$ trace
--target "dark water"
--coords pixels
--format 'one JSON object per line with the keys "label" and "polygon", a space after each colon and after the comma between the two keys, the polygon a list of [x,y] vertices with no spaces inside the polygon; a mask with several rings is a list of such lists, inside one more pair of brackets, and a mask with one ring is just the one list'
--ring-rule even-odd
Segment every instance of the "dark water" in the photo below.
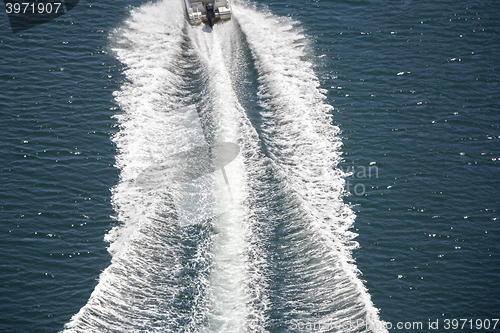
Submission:
{"label": "dark water", "polygon": [[[258,1],[260,11],[270,10],[274,18],[290,16],[307,39],[303,61],[311,63],[328,100],[334,122],[341,130],[343,161],[337,167],[344,171],[355,171],[346,183],[351,194],[343,198],[357,214],[352,228],[360,247],[353,250],[356,265],[381,320],[389,322],[422,322],[424,331],[445,332],[445,319],[495,319],[499,312],[499,240],[500,86],[500,3],[496,1],[393,1],[360,1],[272,2]],[[16,34],[11,33],[6,14],[0,22],[0,59],[1,63],[0,130],[2,137],[0,172],[1,269],[0,274],[0,332],[58,332],[86,305],[102,271],[112,262],[103,238],[116,223],[111,189],[120,183],[120,168],[114,167],[118,149],[112,138],[119,131],[118,120],[112,117],[127,108],[112,95],[130,81],[115,53],[117,28],[123,27],[133,7],[141,7],[141,3],[124,2],[109,4],[81,2],[71,12],[50,23]],[[254,27],[243,18],[249,12],[242,9],[230,27],[240,35],[235,47],[243,56],[231,60],[234,85],[243,106],[258,137],[259,154],[245,154],[247,177],[252,180],[250,214],[257,240],[265,248],[255,247],[253,254],[263,253],[267,264],[261,271],[267,284],[256,282],[261,276],[246,278],[268,293],[259,304],[269,306],[254,326],[272,332],[316,331],[305,325],[302,330],[290,325],[290,318],[305,324],[319,318],[342,320],[336,311],[344,306],[351,319],[356,317],[357,306],[370,308],[370,302],[349,300],[348,294],[362,297],[363,293],[332,294],[340,287],[326,273],[338,256],[313,245],[316,236],[305,224],[312,212],[297,208],[304,193],[289,185],[298,176],[286,168],[295,160],[276,154],[284,137],[298,146],[304,141],[296,136],[279,136],[279,120],[270,113],[280,102],[278,97],[258,95],[258,86],[275,87],[265,81],[264,62],[255,58],[260,46],[271,49],[273,45],[251,40]],[[123,327],[138,327],[142,330],[183,331],[181,319],[170,325],[160,314],[174,311],[165,306],[162,311],[134,318],[138,326],[120,325],[120,317],[112,318],[114,327],[102,322],[99,330],[130,331]],[[198,243],[208,229],[194,229],[189,241],[176,234],[169,242],[185,241],[185,248],[194,251],[189,242]],[[188,58],[199,36],[183,32],[184,59]],[[203,102],[211,88],[200,73],[198,98]],[[177,284],[197,282],[196,270],[186,271]],[[190,317],[190,303],[174,302]],[[440,320],[438,330],[426,330],[429,321]],[[319,194],[308,201],[312,206],[324,199]],[[203,65],[195,64],[191,70],[203,72]],[[285,30],[273,34],[289,38]],[[311,254],[311,261],[295,259]],[[225,327],[220,332],[242,331]],[[257,331],[253,326],[246,324],[246,331]],[[253,147],[250,138],[242,146]],[[306,302],[309,290],[314,301]],[[332,287],[320,289],[319,282]]]}
{"label": "dark water", "polygon": [[47,332],[60,330],[69,317],[85,303],[100,271],[109,264],[109,256],[102,241],[104,233],[111,227],[113,211],[110,205],[110,189],[117,181],[117,170],[113,167],[115,148],[109,138],[116,124],[111,118],[115,106],[111,94],[119,85],[118,62],[104,53],[109,31],[127,11],[123,6],[105,7],[81,3],[77,9],[53,22],[13,35],[6,16],[0,21],[1,39],[0,47],[2,94],[0,98],[2,143],[0,170],[1,262],[1,316],[0,331],[5,332]]}
{"label": "dark water", "polygon": [[[346,199],[358,208],[356,227],[361,248],[355,255],[375,305],[381,309],[380,317],[395,324],[399,321],[423,321],[450,318],[496,318],[500,307],[498,269],[499,154],[500,87],[499,60],[500,7],[498,2],[443,1],[437,2],[397,1],[389,9],[383,1],[364,2],[337,2],[329,7],[334,13],[333,20],[325,20],[311,24],[318,54],[326,54],[329,59],[319,65],[326,73],[319,74],[329,91],[329,98],[336,109],[335,120],[343,131],[345,167],[354,166],[353,185],[360,183],[359,191]],[[362,173],[370,167],[370,162],[376,162],[378,174]]]}

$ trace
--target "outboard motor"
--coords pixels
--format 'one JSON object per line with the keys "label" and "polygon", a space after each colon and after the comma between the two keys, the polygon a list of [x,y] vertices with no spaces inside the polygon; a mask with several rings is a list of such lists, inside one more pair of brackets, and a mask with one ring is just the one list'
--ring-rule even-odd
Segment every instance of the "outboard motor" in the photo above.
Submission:
{"label": "outboard motor", "polygon": [[213,4],[209,3],[207,3],[206,6],[206,10],[207,14],[206,15],[208,22],[211,28],[214,24],[215,14],[213,6]]}

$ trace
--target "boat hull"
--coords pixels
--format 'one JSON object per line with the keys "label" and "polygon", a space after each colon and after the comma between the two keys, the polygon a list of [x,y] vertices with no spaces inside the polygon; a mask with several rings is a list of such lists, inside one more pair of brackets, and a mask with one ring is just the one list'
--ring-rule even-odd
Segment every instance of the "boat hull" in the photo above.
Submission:
{"label": "boat hull", "polygon": [[[214,21],[223,20],[227,20],[231,19],[232,12],[230,0],[184,0],[187,15],[189,20],[191,24],[195,25],[199,25],[203,22],[212,25]],[[211,4],[213,9],[213,17],[211,17],[211,13],[209,13],[207,18],[207,5]]]}

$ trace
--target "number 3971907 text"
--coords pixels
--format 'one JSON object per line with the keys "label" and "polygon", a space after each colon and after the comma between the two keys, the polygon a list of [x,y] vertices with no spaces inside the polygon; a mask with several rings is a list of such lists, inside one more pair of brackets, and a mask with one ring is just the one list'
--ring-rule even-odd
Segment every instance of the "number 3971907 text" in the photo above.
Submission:
{"label": "number 3971907 text", "polygon": [[30,2],[16,3],[12,3],[6,2],[5,5],[7,14],[45,14],[58,13],[60,7],[62,3],[51,3],[49,2],[45,3],[39,2],[41,3]]}

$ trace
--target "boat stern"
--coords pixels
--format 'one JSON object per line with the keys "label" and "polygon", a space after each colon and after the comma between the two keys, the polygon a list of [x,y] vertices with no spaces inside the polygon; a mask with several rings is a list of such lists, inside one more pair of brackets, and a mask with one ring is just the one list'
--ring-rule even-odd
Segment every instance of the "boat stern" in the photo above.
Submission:
{"label": "boat stern", "polygon": [[197,25],[201,24],[203,19],[205,16],[204,12],[205,10],[203,5],[201,1],[194,1],[192,2],[188,0],[184,0],[186,8],[187,15],[191,24],[193,24]]}
{"label": "boat stern", "polygon": [[209,3],[213,6],[214,20],[230,20],[232,12],[230,0],[189,0],[184,0],[187,15],[191,24],[196,25],[206,22],[210,23],[210,21],[207,17],[207,11],[206,7]]}
{"label": "boat stern", "polygon": [[229,20],[231,17],[232,12],[231,11],[231,5],[229,0],[215,0],[214,2],[214,6],[218,15],[221,20]]}

